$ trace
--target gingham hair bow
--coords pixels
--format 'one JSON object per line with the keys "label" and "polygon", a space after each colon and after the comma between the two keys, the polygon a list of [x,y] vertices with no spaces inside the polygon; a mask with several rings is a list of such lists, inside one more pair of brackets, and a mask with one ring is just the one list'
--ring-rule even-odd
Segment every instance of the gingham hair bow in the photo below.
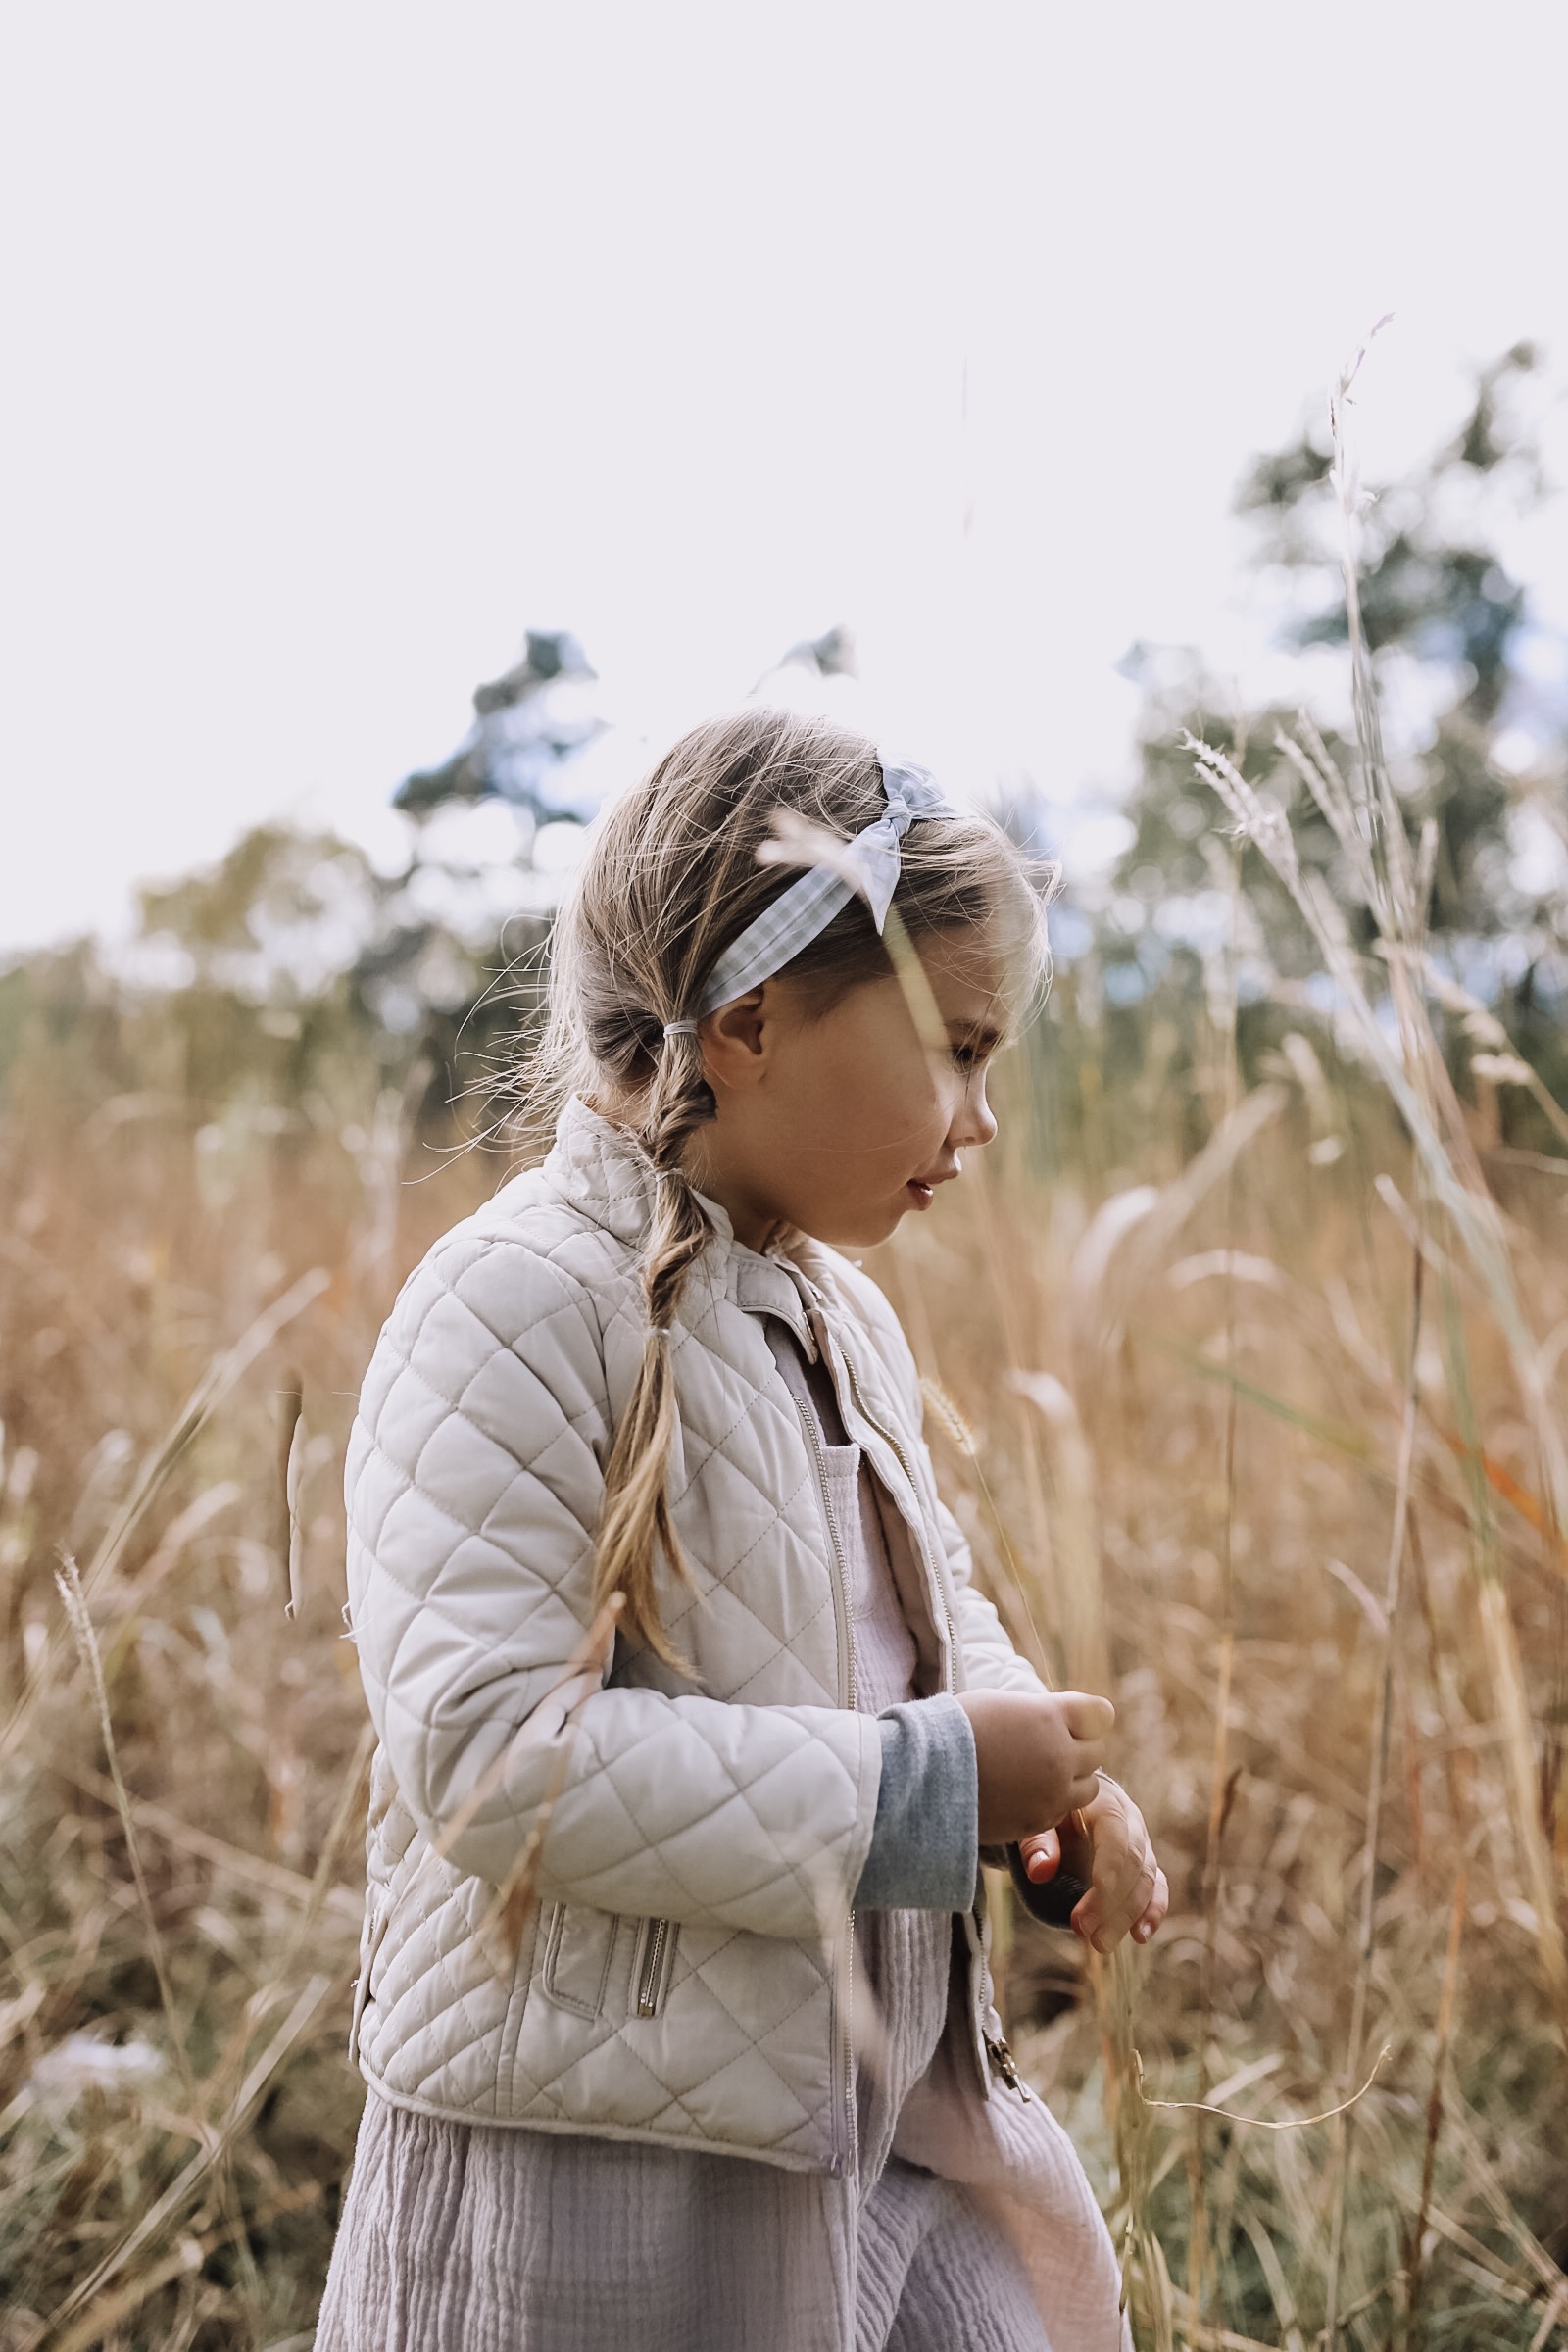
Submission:
{"label": "gingham hair bow", "polygon": [[845,847],[845,859],[855,870],[857,880],[825,867],[811,867],[791,884],[743,931],[718,959],[702,994],[696,1016],[668,1024],[668,1033],[695,1030],[696,1020],[775,975],[822,932],[853,896],[863,897],[880,936],[900,878],[902,842],[911,823],[921,817],[957,815],[927,772],[910,766],[882,764],[887,807],[879,817]]}

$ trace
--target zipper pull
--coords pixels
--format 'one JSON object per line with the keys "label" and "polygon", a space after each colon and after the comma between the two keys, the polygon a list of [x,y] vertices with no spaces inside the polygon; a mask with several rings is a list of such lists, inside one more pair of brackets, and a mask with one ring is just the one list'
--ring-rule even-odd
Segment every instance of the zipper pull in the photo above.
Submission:
{"label": "zipper pull", "polygon": [[1033,2095],[1020,2076],[1014,2056],[1004,2037],[986,2034],[984,2039],[986,2050],[994,2071],[1026,2102],[1031,2100]]}

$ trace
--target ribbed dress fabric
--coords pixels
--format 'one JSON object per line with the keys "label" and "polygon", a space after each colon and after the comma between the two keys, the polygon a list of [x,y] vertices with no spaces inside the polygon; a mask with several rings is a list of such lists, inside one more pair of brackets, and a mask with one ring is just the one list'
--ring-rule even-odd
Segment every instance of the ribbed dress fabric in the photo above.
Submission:
{"label": "ribbed dress fabric", "polygon": [[[760,2161],[543,2131],[472,2125],[413,2112],[368,2094],[318,2327],[316,2352],[1115,2352],[1124,2342],[1111,2249],[1072,2146],[1043,2105],[998,2091],[979,2129],[980,2099],[964,2082],[966,2021],[951,1991],[954,1920],[947,1912],[890,1909],[858,1915],[856,1991],[858,2171],[840,2177],[787,2171]],[[894,1586],[872,1476],[839,1423],[830,1387],[771,1326],[782,1374],[814,1427],[850,1592],[858,1707],[873,1714],[913,1696],[916,1650]],[[973,2110],[967,2142],[956,2110]]]}
{"label": "ribbed dress fabric", "polygon": [[895,2161],[859,2211],[854,2180],[702,2153],[448,2122],[396,2108],[370,2093],[318,2332],[316,2352],[1050,2352],[1022,2264],[1001,2228],[970,2191]]}

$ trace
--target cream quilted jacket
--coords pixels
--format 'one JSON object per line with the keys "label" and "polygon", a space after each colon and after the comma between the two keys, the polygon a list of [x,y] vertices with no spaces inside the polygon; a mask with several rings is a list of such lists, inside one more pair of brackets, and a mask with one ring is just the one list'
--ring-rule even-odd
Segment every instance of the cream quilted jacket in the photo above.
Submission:
{"label": "cream quilted jacket", "polygon": [[[441,1240],[404,1286],[368,1367],[347,1463],[351,1619],[378,1743],[370,1808],[368,1903],[352,2040],[366,2078],[395,2103],[464,2120],[610,2134],[836,2172],[854,2161],[849,2007],[854,1894],[873,1831],[882,1749],[875,1720],[855,1710],[855,1657],[811,1431],[778,1375],[763,1319],[777,1316],[830,1368],[845,1424],[900,1508],[893,1562],[921,1653],[923,1690],[1039,1686],[971,1584],[962,1537],[939,1501],[920,1429],[916,1372],[897,1321],[874,1284],[834,1252],[804,1241],[769,1255],[741,1247],[710,1203],[718,1237],[692,1271],[671,1344],[680,1418],[670,1494],[696,1587],[666,1581],[664,1620],[696,1670],[689,1680],[620,1643],[605,1684],[564,1681],[592,1617],[592,1560],[606,1456],[644,1348],[638,1254],[648,1219],[647,1168],[615,1129],[574,1102],[548,1159]],[[553,1790],[532,1913],[514,1957],[487,1922],[496,1894]],[[981,1921],[969,1919],[975,2060],[983,2093],[990,1992]]]}

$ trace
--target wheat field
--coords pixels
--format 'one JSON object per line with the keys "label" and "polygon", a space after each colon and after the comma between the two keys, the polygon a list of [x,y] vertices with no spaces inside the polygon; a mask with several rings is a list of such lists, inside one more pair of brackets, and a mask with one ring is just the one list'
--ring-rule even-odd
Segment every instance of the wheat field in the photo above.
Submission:
{"label": "wheat field", "polygon": [[[1539,1421],[1486,1280],[1377,1089],[1296,1035],[1249,1084],[1221,1026],[1204,1072],[1213,1126],[1196,1158],[1156,1044],[1118,1079],[1135,1157],[1095,1167],[1082,1114],[1106,1080],[1067,992],[1001,1074],[1002,1138],[954,1199],[874,1259],[920,1356],[939,1469],[1015,1638],[1054,1675],[1112,1691],[1118,1772],[1144,1803],[1173,1883],[1172,1918],[1147,1953],[1087,1964],[1072,1939],[1003,1915],[999,1970],[1014,2046],[1077,2135],[1123,2247],[1141,2343],[1310,2346],[1327,2328],[1352,2344],[1544,2345],[1568,2326],[1559,1796],[1566,1556],[1547,1497]],[[306,2349],[362,2093],[344,2056],[368,1742],[344,1602],[339,1464],[359,1374],[401,1273],[504,1172],[496,1154],[436,1150],[407,1101],[361,1081],[361,1117],[339,1123],[323,1101],[239,1101],[214,1119],[175,1083],[121,1093],[64,1084],[45,1039],[18,1062],[0,1135],[6,1425],[0,1560],[7,1636],[0,1981],[0,2339],[8,2352],[112,2346]],[[1479,1138],[1477,1166],[1559,1429],[1568,1292],[1563,1166]]]}

